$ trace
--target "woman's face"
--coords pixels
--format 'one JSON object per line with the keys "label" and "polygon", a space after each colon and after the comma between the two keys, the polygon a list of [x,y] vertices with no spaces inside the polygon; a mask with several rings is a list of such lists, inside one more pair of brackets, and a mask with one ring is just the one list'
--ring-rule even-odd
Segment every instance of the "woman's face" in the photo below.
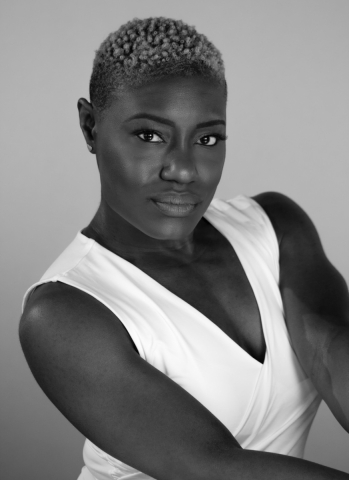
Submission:
{"label": "woman's face", "polygon": [[[134,90],[127,90],[119,94],[112,104],[96,122],[94,130],[94,145],[101,179],[102,201],[116,221],[121,218],[148,236],[160,240],[184,239],[192,232],[210,204],[220,180],[225,159],[226,99],[223,87],[208,82],[200,78],[173,78],[169,77]],[[184,201],[195,202],[196,206],[189,209],[157,205],[154,201],[154,197],[171,193],[175,195],[186,194],[190,195],[189,200],[184,197]]]}

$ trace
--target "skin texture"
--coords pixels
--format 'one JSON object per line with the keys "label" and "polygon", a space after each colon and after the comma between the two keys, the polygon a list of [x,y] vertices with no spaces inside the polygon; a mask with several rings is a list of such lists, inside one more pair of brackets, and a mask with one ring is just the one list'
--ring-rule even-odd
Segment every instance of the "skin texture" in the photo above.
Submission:
{"label": "skin texture", "polygon": [[[270,453],[243,450],[225,426],[191,395],[140,357],[124,327],[111,311],[86,293],[58,282],[40,286],[30,297],[20,323],[20,337],[23,350],[33,374],[46,395],[79,431],[105,452],[159,480],[265,479],[294,480],[348,479],[349,475],[299,459]],[[225,149],[223,140],[212,146],[203,145],[203,138],[225,133],[223,124],[197,128],[198,123],[225,120],[225,97],[223,91],[199,78],[183,79],[169,78],[134,91],[123,92],[101,118],[96,116],[93,107],[84,99],[79,100],[80,123],[86,140],[96,154],[101,177],[102,197],[100,208],[84,232],[110,250],[145,269],[183,268],[189,273],[204,266],[207,259],[206,250],[212,239],[212,232],[201,218],[216,190],[224,166]],[[294,347],[302,365],[343,426],[347,426],[348,372],[348,293],[342,277],[328,262],[310,220],[294,202],[281,194],[267,193],[255,197],[269,215],[279,239],[281,278],[280,286],[286,313],[286,321]],[[194,192],[200,199],[199,207],[189,215],[179,218],[165,216],[151,205],[151,195],[169,190]],[[235,325],[242,335],[262,346],[263,336],[258,334],[258,321],[251,331],[244,331]],[[143,112],[170,120],[173,126],[146,119],[128,120]],[[162,142],[144,141],[143,129],[157,131]],[[233,277],[236,286],[241,283],[238,277]]]}
{"label": "skin texture", "polygon": [[[200,144],[204,136],[211,135],[210,141],[214,141],[213,135],[225,135],[226,105],[223,86],[214,88],[212,84],[200,79],[188,79],[176,77],[147,85],[135,91],[128,91],[118,94],[118,99],[96,122],[88,102],[80,98],[79,103],[81,126],[87,142],[91,145],[97,156],[101,180],[102,198],[100,207],[86,232],[95,231],[106,246],[116,252],[134,257],[150,254],[182,255],[189,260],[196,257],[196,245],[193,240],[193,230],[211,202],[221,177],[225,156],[225,142],[218,140],[217,144],[211,147]],[[201,203],[192,215],[182,218],[168,217],[159,212],[150,199],[153,195],[170,190],[180,193],[186,191],[197,195]],[[139,137],[144,130],[156,130],[155,142],[144,142]],[[143,112],[147,115],[157,116],[174,124],[170,125],[144,117]],[[217,122],[216,125],[196,128],[202,122]],[[132,119],[135,115],[143,118]],[[148,257],[152,264],[154,258]],[[192,89],[194,81],[196,88]]]}

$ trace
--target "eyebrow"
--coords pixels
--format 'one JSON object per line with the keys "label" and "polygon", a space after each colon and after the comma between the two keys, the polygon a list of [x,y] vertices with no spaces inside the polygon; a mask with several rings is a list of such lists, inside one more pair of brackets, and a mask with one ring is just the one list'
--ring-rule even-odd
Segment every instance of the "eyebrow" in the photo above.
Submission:
{"label": "eyebrow", "polygon": [[[169,125],[173,127],[175,127],[175,122],[174,122],[170,120],[159,116],[146,113],[140,113],[130,117],[126,122],[136,119],[146,118],[157,122]],[[213,120],[205,122],[202,122],[196,125],[196,128],[202,128],[217,125],[226,125],[226,121],[219,119],[215,120]]]}

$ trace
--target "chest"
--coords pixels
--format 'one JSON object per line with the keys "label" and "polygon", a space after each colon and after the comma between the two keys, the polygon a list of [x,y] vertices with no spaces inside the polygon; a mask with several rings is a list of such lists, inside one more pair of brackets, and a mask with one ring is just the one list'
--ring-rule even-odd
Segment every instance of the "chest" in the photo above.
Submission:
{"label": "chest", "polygon": [[219,244],[213,245],[196,261],[188,265],[180,265],[166,269],[153,267],[143,268],[146,273],[171,292],[200,312],[207,320],[212,322],[251,356],[263,364],[266,348],[259,308],[252,288],[240,262],[230,243],[224,238],[218,238]]}

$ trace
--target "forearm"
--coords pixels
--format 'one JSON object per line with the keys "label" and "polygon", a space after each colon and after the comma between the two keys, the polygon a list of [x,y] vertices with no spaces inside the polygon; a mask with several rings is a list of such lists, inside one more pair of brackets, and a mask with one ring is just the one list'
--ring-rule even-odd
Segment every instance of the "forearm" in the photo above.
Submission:
{"label": "forearm", "polygon": [[324,350],[322,361],[323,367],[319,369],[319,373],[317,381],[319,390],[335,416],[345,430],[349,433],[349,327],[340,328],[335,332]]}
{"label": "forearm", "polygon": [[320,314],[313,312],[293,294],[291,289],[285,289],[284,298],[288,304],[286,311],[286,319],[293,346],[302,366],[312,381],[315,387],[327,404],[336,418],[345,430],[349,433],[349,320],[346,316],[338,317],[327,314]]}
{"label": "forearm", "polygon": [[301,459],[289,456],[249,450],[242,450],[237,456],[235,470],[235,477],[229,477],[244,480],[297,480],[301,478],[303,480],[349,480],[349,474],[344,473],[336,470]]}
{"label": "forearm", "polygon": [[[342,427],[349,433],[349,326],[340,324],[336,319],[330,316],[320,316],[313,313],[304,315],[303,314],[304,332],[308,342],[297,341],[296,351],[299,355],[302,364],[306,369],[314,385],[323,398]],[[309,349],[313,348],[313,354],[309,356]],[[308,347],[308,352],[303,351]]]}
{"label": "forearm", "polygon": [[[251,450],[236,449],[235,453],[225,456],[221,455],[210,461],[208,465],[196,474],[190,473],[188,480],[272,480],[349,480],[349,474],[311,462],[305,460],[290,456]],[[173,480],[178,480],[180,477],[173,477]],[[180,480],[187,480],[185,475]]]}

